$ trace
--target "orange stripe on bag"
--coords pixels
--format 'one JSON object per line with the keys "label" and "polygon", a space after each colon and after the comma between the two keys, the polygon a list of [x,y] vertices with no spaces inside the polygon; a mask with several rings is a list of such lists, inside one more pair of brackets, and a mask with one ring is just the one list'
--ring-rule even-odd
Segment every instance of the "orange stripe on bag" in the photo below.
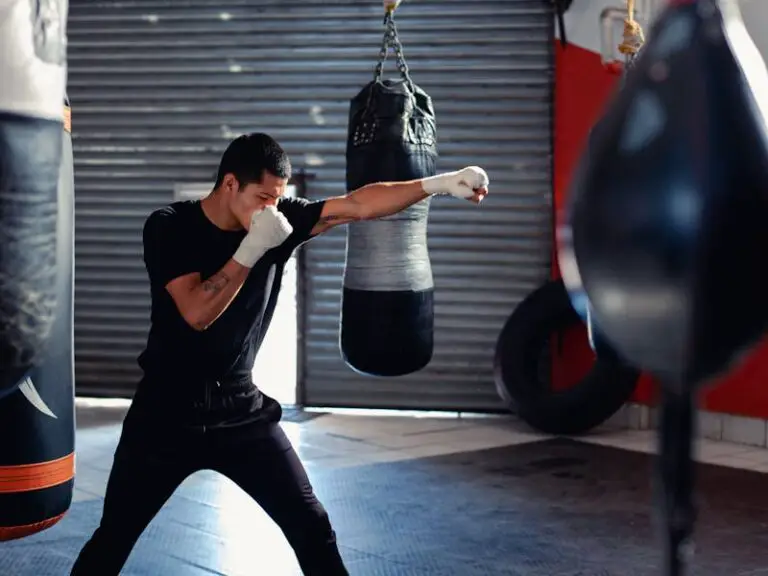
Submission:
{"label": "orange stripe on bag", "polygon": [[71,133],[72,129],[72,114],[71,107],[67,106],[64,106],[64,129],[67,133]]}
{"label": "orange stripe on bag", "polygon": [[56,524],[64,517],[66,513],[62,513],[52,518],[35,523],[26,525],[9,527],[4,527],[0,526],[0,542],[22,538],[42,531]]}
{"label": "orange stripe on bag", "polygon": [[41,463],[12,466],[0,466],[0,494],[25,492],[44,489],[65,483],[74,477],[75,469],[75,459],[74,452],[59,459]]}

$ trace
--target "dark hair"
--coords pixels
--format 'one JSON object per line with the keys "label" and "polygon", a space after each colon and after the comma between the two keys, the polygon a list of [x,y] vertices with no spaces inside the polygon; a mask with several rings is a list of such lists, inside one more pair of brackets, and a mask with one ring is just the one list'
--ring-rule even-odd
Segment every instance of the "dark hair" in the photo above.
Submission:
{"label": "dark hair", "polygon": [[276,140],[266,134],[260,133],[250,133],[238,137],[230,143],[222,156],[217,173],[215,188],[221,185],[226,174],[233,174],[241,186],[261,182],[265,171],[279,178],[291,179],[291,166],[289,157]]}

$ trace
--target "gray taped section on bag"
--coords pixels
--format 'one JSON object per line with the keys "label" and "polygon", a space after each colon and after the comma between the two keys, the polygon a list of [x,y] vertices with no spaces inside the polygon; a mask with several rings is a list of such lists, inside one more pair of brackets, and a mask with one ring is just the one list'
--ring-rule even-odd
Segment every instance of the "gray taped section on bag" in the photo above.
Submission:
{"label": "gray taped section on bag", "polygon": [[353,223],[348,226],[348,245],[344,284],[345,288],[356,290],[381,291],[420,291],[432,289],[434,285],[427,244],[427,218],[431,199],[428,198],[395,215],[375,220]]}

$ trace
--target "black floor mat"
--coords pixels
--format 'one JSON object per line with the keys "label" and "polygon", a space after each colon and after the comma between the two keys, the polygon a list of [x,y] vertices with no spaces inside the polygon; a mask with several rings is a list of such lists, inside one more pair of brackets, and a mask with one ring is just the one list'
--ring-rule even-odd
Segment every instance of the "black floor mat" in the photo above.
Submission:
{"label": "black floor mat", "polygon": [[[518,446],[352,468],[332,469],[313,466],[310,473],[317,492],[328,509],[352,576],[475,576],[660,576],[660,553],[652,515],[652,459],[647,455],[565,440],[550,440]],[[251,550],[221,553],[229,544],[221,537],[219,515],[243,515],[237,506],[217,508],[215,481],[184,487],[172,498],[139,543],[123,574],[127,576],[162,574],[177,576],[260,574],[267,576],[289,576],[263,570],[263,565],[234,566],[234,557],[268,560],[270,549],[262,549],[255,535]],[[759,473],[701,464],[698,471],[698,499],[701,506],[693,576],[753,576],[768,572],[768,477]],[[13,543],[0,544],[0,573],[4,576],[57,576],[65,574],[74,557],[98,521],[101,502],[77,503],[61,524],[40,535]]]}

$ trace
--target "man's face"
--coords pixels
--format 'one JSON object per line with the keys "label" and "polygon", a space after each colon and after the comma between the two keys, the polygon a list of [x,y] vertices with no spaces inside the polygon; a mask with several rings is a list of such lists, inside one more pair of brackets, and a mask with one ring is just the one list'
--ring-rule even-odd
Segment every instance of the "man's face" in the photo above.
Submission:
{"label": "man's face", "polygon": [[268,206],[275,206],[279,198],[284,194],[288,180],[265,172],[261,183],[251,183],[241,187],[232,175],[226,175],[224,183],[230,209],[244,228],[249,229],[251,217],[255,211],[260,210]]}

